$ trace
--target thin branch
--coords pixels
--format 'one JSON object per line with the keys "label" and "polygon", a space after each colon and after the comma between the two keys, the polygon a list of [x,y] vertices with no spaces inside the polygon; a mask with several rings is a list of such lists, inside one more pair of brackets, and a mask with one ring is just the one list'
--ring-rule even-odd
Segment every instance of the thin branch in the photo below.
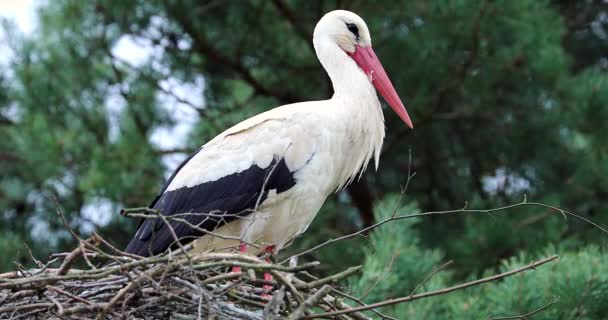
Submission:
{"label": "thin branch", "polygon": [[[65,275],[68,271],[77,258],[82,255],[85,256],[86,254],[84,250],[84,245],[80,245],[76,248],[65,257],[63,262],[57,271],[57,275]],[[95,245],[99,243],[97,239],[98,237],[94,235],[84,241],[89,244]],[[83,244],[83,242],[80,243]]]}
{"label": "thin branch", "polygon": [[464,283],[454,286],[438,290],[423,293],[389,300],[384,301],[360,307],[351,308],[349,309],[319,314],[303,317],[308,319],[328,317],[355,312],[368,310],[372,308],[377,308],[411,301],[438,295],[446,294],[455,291],[478,285],[485,283],[499,280],[522,272],[528,270],[536,268],[551,261],[558,259],[558,255],[554,255],[531,263],[525,266],[513,270],[488,277]]}
{"label": "thin branch", "polygon": [[550,302],[541,307],[522,315],[513,316],[501,317],[494,317],[490,318],[490,317],[486,318],[486,320],[501,320],[516,319],[527,320],[532,316],[542,311],[559,302],[560,301],[560,297],[556,297]]}
{"label": "thin branch", "polygon": [[[590,220],[574,213],[557,207],[541,203],[533,202],[527,202],[527,198],[525,196],[522,202],[491,209],[467,209],[466,205],[460,209],[440,211],[430,211],[421,213],[404,215],[395,215],[356,232],[336,238],[330,239],[316,246],[291,256],[292,257],[298,257],[316,251],[321,248],[333,243],[355,237],[378,227],[392,221],[404,219],[408,219],[433,215],[439,215],[465,213],[484,213],[488,214],[492,213],[526,206],[547,208],[559,213],[564,217],[570,216],[588,223],[605,233],[608,234],[608,230],[605,228]],[[284,263],[287,259],[281,262]]]}
{"label": "thin branch", "polygon": [[453,263],[452,259],[439,267],[435,269],[422,280],[413,290],[410,294],[410,296],[413,296],[420,287],[421,287],[429,280],[435,275]]}

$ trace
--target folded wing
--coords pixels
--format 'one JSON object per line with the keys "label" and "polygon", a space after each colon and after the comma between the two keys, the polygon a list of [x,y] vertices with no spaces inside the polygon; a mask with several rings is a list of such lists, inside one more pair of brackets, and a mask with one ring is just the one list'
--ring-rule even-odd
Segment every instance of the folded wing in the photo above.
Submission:
{"label": "folded wing", "polygon": [[176,219],[184,219],[187,223],[179,221],[164,222],[160,219],[145,219],[126,249],[127,252],[143,256],[155,255],[177,245],[176,236],[183,245],[205,234],[189,225],[194,225],[203,230],[212,231],[229,222],[252,213],[254,209],[265,201],[269,192],[283,193],[297,184],[296,171],[302,168],[314,154],[315,143],[300,125],[292,123],[287,117],[277,119],[262,119],[252,123],[238,125],[220,135],[202,147],[184,161],[176,170],[151,206],[166,216],[172,216]]}

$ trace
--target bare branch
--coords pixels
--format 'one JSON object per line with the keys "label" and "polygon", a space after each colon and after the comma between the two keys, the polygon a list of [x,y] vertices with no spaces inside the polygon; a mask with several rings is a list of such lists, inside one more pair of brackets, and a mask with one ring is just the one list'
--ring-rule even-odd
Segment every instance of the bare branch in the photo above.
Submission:
{"label": "bare branch", "polygon": [[352,308],[347,310],[343,310],[319,314],[303,317],[308,319],[328,317],[355,312],[368,310],[372,308],[377,308],[411,301],[438,295],[446,294],[455,291],[489,282],[496,281],[522,272],[527,270],[534,269],[548,262],[558,259],[558,255],[554,255],[531,263],[527,265],[513,270],[477,280],[464,283],[454,286],[442,289],[404,297],[383,301],[365,306]]}
{"label": "bare branch", "polygon": [[522,315],[513,316],[501,317],[494,317],[490,318],[490,317],[486,318],[486,320],[498,320],[517,319],[526,320],[533,315],[538,313],[542,311],[559,302],[561,298],[557,297],[550,302],[541,307]]}
{"label": "bare branch", "polygon": [[[520,207],[540,207],[547,208],[555,212],[559,213],[564,217],[570,216],[588,223],[605,233],[608,234],[608,230],[594,222],[581,216],[566,210],[553,206],[541,203],[533,202],[528,202],[525,196],[522,202],[491,209],[467,209],[467,205],[460,209],[440,211],[430,211],[421,213],[402,215],[394,215],[388,218],[356,232],[332,239],[330,239],[316,246],[291,256],[292,257],[298,257],[316,251],[321,248],[333,243],[355,237],[378,227],[392,221],[434,215],[440,215],[466,213],[484,213],[488,214]],[[282,263],[286,261],[285,259]]]}

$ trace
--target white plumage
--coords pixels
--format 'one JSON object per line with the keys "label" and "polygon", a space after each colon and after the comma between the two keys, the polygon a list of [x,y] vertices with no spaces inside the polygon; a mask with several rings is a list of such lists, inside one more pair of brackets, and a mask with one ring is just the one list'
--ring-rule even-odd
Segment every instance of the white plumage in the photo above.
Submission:
{"label": "white plumage", "polygon": [[[241,218],[201,225],[215,235],[196,235],[194,247],[197,252],[235,248],[241,241],[251,244],[249,252],[257,253],[267,246],[273,246],[276,252],[306,230],[328,196],[352,181],[365,169],[373,157],[377,169],[384,133],[384,118],[374,85],[385,96],[391,105],[410,126],[409,118],[398,98],[385,74],[371,50],[371,41],[367,27],[361,18],[349,11],[333,11],[324,16],[315,28],[313,43],[319,59],[331,79],[335,93],[330,100],[297,103],[278,107],[244,121],[227,130],[210,141],[179,168],[152,205],[167,215],[183,212],[199,212],[203,210],[238,213]],[[174,242],[160,225],[146,225],[146,220],[126,250],[141,255],[154,254],[164,250]],[[190,236],[195,233],[183,225],[175,224],[179,235]],[[199,218],[192,220],[198,224],[202,223]]]}

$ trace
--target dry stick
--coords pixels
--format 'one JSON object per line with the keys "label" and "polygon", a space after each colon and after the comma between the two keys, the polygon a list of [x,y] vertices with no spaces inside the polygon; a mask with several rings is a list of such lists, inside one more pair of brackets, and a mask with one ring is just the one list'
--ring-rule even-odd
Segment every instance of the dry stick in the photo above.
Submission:
{"label": "dry stick", "polygon": [[[527,198],[525,196],[522,202],[491,209],[466,209],[466,205],[460,209],[440,211],[432,211],[414,214],[395,216],[386,219],[353,233],[340,237],[328,240],[314,247],[291,256],[292,257],[298,257],[312,252],[332,243],[340,241],[354,237],[392,221],[397,220],[434,215],[452,214],[459,213],[490,213],[526,206],[531,206],[547,208],[562,214],[565,218],[568,215],[576,218],[590,224],[608,235],[608,230],[602,227],[590,220],[569,211],[556,207],[540,203],[532,202],[527,202]],[[287,259],[280,262],[284,263]]]}
{"label": "dry stick", "polygon": [[12,294],[7,294],[4,296],[0,296],[0,305],[3,305],[6,300],[13,300],[25,298],[29,296],[32,296],[38,294],[39,292],[35,290],[22,290]]}
{"label": "dry stick", "polygon": [[320,289],[308,298],[293,312],[289,318],[291,320],[302,319],[306,311],[313,307],[330,291],[331,287],[326,285]]}
{"label": "dry stick", "polygon": [[12,320],[25,319],[32,319],[31,315],[32,316],[34,316],[36,314],[46,311],[45,309],[40,309],[38,310],[34,310],[29,312],[23,313],[17,316],[13,315],[12,314],[10,319]]}
{"label": "dry stick", "polygon": [[280,265],[276,265],[267,263],[245,263],[235,260],[221,260],[223,261],[212,262],[205,264],[197,264],[193,265],[193,269],[207,269],[212,267],[225,266],[236,266],[241,267],[247,269],[259,270],[261,271],[268,270],[273,272],[277,271],[288,272],[296,272],[302,270],[309,269],[318,266],[319,264],[318,262],[314,262],[308,263],[293,267],[289,267]]}
{"label": "dry stick", "polygon": [[[89,268],[93,270],[97,269],[97,267],[90,261],[89,256],[96,257],[98,256],[98,254],[94,252],[88,253],[85,248],[85,244],[84,243],[80,243],[79,245],[81,249],[82,253],[82,257],[85,262],[89,267]],[[97,245],[99,244],[98,242]]]}
{"label": "dry stick", "polygon": [[24,246],[27,248],[28,252],[28,253],[30,257],[39,268],[44,269],[45,265],[39,260],[35,258],[33,254],[31,249],[26,242],[23,242]]}
{"label": "dry stick", "polygon": [[258,302],[239,295],[232,292],[227,292],[226,294],[231,297],[240,301],[247,304],[261,308],[265,308],[266,306],[266,304],[264,303]]}
{"label": "dry stick", "polygon": [[[299,292],[288,279],[287,279],[280,273],[275,270],[270,270],[270,272],[278,281],[276,282],[279,282],[286,286],[288,290],[289,290],[300,305],[304,304],[304,300]],[[298,268],[296,267],[298,266],[294,267],[292,268]]]}
{"label": "dry stick", "polygon": [[230,280],[234,278],[239,278],[245,274],[242,272],[235,272],[233,273],[227,273],[207,278],[199,283],[203,285],[207,284],[214,283],[224,280]]}
{"label": "dry stick", "polygon": [[64,290],[54,286],[48,285],[47,284],[46,288],[66,296],[72,299],[88,304],[92,304],[91,302],[85,299],[65,291]]}
{"label": "dry stick", "polygon": [[[50,265],[56,262],[59,258],[54,258],[48,261],[42,268],[31,269],[27,271],[33,276],[37,276],[40,274],[47,272],[56,272],[57,268],[49,268]],[[12,279],[18,278],[24,276],[28,276],[28,275],[18,270],[17,271],[13,271],[2,273],[0,273],[0,283],[8,282]]]}
{"label": "dry stick", "polygon": [[[293,306],[297,306],[297,302],[292,301],[292,298],[296,298],[294,297],[286,294],[286,288],[285,286],[281,286],[280,291],[285,299],[280,300],[282,301],[284,300],[285,308],[284,314],[289,314],[293,312]],[[298,280],[295,276],[295,274],[291,273],[292,274],[288,274],[287,279],[288,279],[290,283],[292,283]],[[297,265],[298,263],[298,259],[296,258],[291,258],[293,259],[289,259],[289,266],[293,267]]]}
{"label": "dry stick", "polygon": [[64,310],[64,309],[60,302],[50,294],[47,292],[48,293],[44,295],[48,298],[48,299],[52,301],[57,308],[57,311],[59,315],[63,314]]}
{"label": "dry stick", "polygon": [[[57,271],[57,275],[64,275],[67,273],[71,266],[80,255],[83,254],[83,248],[80,246],[78,246],[65,257],[63,262]],[[89,241],[90,238],[86,240]]]}
{"label": "dry stick", "polygon": [[39,308],[49,308],[53,306],[55,304],[51,303],[33,303],[33,304],[14,306],[4,307],[0,307],[0,314],[3,313],[19,311],[26,311]]}
{"label": "dry stick", "polygon": [[[279,290],[274,293],[271,299],[264,309],[263,312],[263,319],[272,319],[277,318],[280,311],[281,304],[285,304],[286,311],[292,313],[292,302],[286,294],[286,285],[281,285]],[[289,266],[293,267],[297,266],[298,261],[297,257],[289,260]],[[286,280],[291,284],[294,279],[295,275],[292,273],[286,276]]]}
{"label": "dry stick", "polygon": [[281,304],[282,304],[286,296],[286,287],[281,285],[281,288],[273,293],[272,297],[268,303],[264,306],[263,313],[263,319],[273,319],[277,318],[280,311]]}
{"label": "dry stick", "polygon": [[529,317],[559,302],[560,301],[560,297],[556,297],[554,300],[537,309],[522,315],[512,316],[502,317],[498,317],[491,318],[489,317],[485,319],[487,320],[499,320],[518,319],[525,320]]}
{"label": "dry stick", "polygon": [[63,316],[69,316],[75,314],[81,313],[87,311],[95,311],[103,309],[107,304],[108,303],[93,303],[95,304],[85,305],[80,305],[64,309],[63,314]]}
{"label": "dry stick", "polygon": [[61,221],[64,226],[75,240],[80,243],[82,241],[83,241],[69,225],[65,216],[56,197],[51,192],[50,196],[52,199],[55,205],[57,213],[59,216]]}
{"label": "dry stick", "polygon": [[492,276],[464,283],[454,286],[442,289],[404,297],[383,301],[365,306],[352,308],[350,309],[326,313],[313,315],[304,318],[315,318],[328,317],[360,311],[368,310],[372,308],[376,308],[415,300],[432,296],[446,294],[448,293],[484,283],[494,281],[511,276],[529,269],[533,269],[548,262],[558,259],[558,255],[554,255],[529,264],[523,267],[519,268]]}

